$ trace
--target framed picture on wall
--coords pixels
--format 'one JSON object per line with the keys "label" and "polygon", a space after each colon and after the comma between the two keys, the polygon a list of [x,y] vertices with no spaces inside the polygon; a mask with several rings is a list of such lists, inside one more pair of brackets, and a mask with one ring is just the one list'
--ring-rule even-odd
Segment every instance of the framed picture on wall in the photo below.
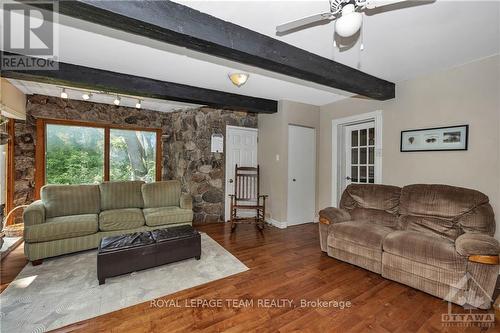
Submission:
{"label": "framed picture on wall", "polygon": [[401,131],[401,140],[400,151],[405,152],[439,151],[467,150],[468,148],[468,125],[461,125],[459,126],[432,128]]}

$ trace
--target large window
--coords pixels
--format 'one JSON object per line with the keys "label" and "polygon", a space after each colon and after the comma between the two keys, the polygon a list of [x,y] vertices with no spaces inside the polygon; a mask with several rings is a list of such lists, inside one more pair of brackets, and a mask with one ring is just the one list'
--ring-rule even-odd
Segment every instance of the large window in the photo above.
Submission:
{"label": "large window", "polygon": [[156,177],[156,132],[144,131],[139,131],[116,129],[110,129],[110,180],[143,180],[149,182],[154,181]]}
{"label": "large window", "polygon": [[47,124],[46,129],[46,160],[45,167],[46,183],[51,184],[80,184],[101,182],[104,178],[104,128],[99,128],[61,125]]}
{"label": "large window", "polygon": [[42,184],[81,184],[96,183],[109,180],[113,181],[126,180],[143,180],[147,182],[158,180],[161,174],[161,150],[159,138],[161,134],[160,129],[128,128],[120,128],[80,122],[62,121],[39,119],[37,123],[37,141],[43,144],[36,146],[36,181],[37,195]]}

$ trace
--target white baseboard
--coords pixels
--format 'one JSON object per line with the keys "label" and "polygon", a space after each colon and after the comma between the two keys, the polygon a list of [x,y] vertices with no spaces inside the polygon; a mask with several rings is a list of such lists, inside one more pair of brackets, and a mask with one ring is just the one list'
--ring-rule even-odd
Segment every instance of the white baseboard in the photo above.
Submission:
{"label": "white baseboard", "polygon": [[287,223],[286,221],[282,222],[269,218],[266,221],[272,225],[278,228],[283,229],[287,228]]}

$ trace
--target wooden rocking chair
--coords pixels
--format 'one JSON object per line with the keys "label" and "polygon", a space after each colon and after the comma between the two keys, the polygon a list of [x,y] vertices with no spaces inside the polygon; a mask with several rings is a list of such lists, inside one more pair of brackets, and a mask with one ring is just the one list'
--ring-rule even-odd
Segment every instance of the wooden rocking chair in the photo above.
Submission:
{"label": "wooden rocking chair", "polygon": [[[234,195],[230,195],[231,201],[230,212],[231,232],[233,232],[238,223],[255,223],[260,230],[264,229],[265,223],[265,202],[268,195],[260,195],[259,178],[259,166],[255,167],[239,167],[236,164],[234,177],[235,177]],[[255,211],[257,215],[249,217],[240,216],[236,213],[240,210],[245,211]]]}

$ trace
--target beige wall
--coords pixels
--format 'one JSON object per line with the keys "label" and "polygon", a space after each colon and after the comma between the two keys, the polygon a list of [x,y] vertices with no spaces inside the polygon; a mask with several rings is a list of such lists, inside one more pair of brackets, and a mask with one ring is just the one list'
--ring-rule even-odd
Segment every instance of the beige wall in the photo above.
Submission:
{"label": "beige wall", "polygon": [[26,115],[26,96],[19,90],[4,78],[0,78],[0,108],[2,115],[11,118],[21,119],[25,119]]}
{"label": "beige wall", "polygon": [[[396,99],[384,102],[355,98],[351,98],[321,107],[321,116],[320,161],[319,204],[320,208],[331,205],[331,183],[332,119],[379,110],[383,110],[383,184],[404,185],[414,183],[441,183],[477,189],[488,195],[496,213],[497,221],[500,221],[500,57],[496,55],[470,64],[424,77],[397,84]],[[469,124],[469,151],[445,152],[422,152],[400,153],[400,132],[404,130],[461,124]],[[500,223],[495,236],[500,240]]]}
{"label": "beige wall", "polygon": [[[290,101],[280,101],[277,113],[268,115],[264,114],[259,114],[258,122],[259,132],[258,158],[261,169],[261,193],[269,195],[268,206],[268,217],[279,222],[287,222],[288,162],[288,124],[316,128],[317,144],[319,148],[319,143],[320,133],[319,128],[320,120],[319,107]],[[317,197],[319,188],[318,183],[316,187]],[[279,155],[279,161],[275,160],[277,155]],[[319,149],[317,148],[318,156],[319,156]]]}

